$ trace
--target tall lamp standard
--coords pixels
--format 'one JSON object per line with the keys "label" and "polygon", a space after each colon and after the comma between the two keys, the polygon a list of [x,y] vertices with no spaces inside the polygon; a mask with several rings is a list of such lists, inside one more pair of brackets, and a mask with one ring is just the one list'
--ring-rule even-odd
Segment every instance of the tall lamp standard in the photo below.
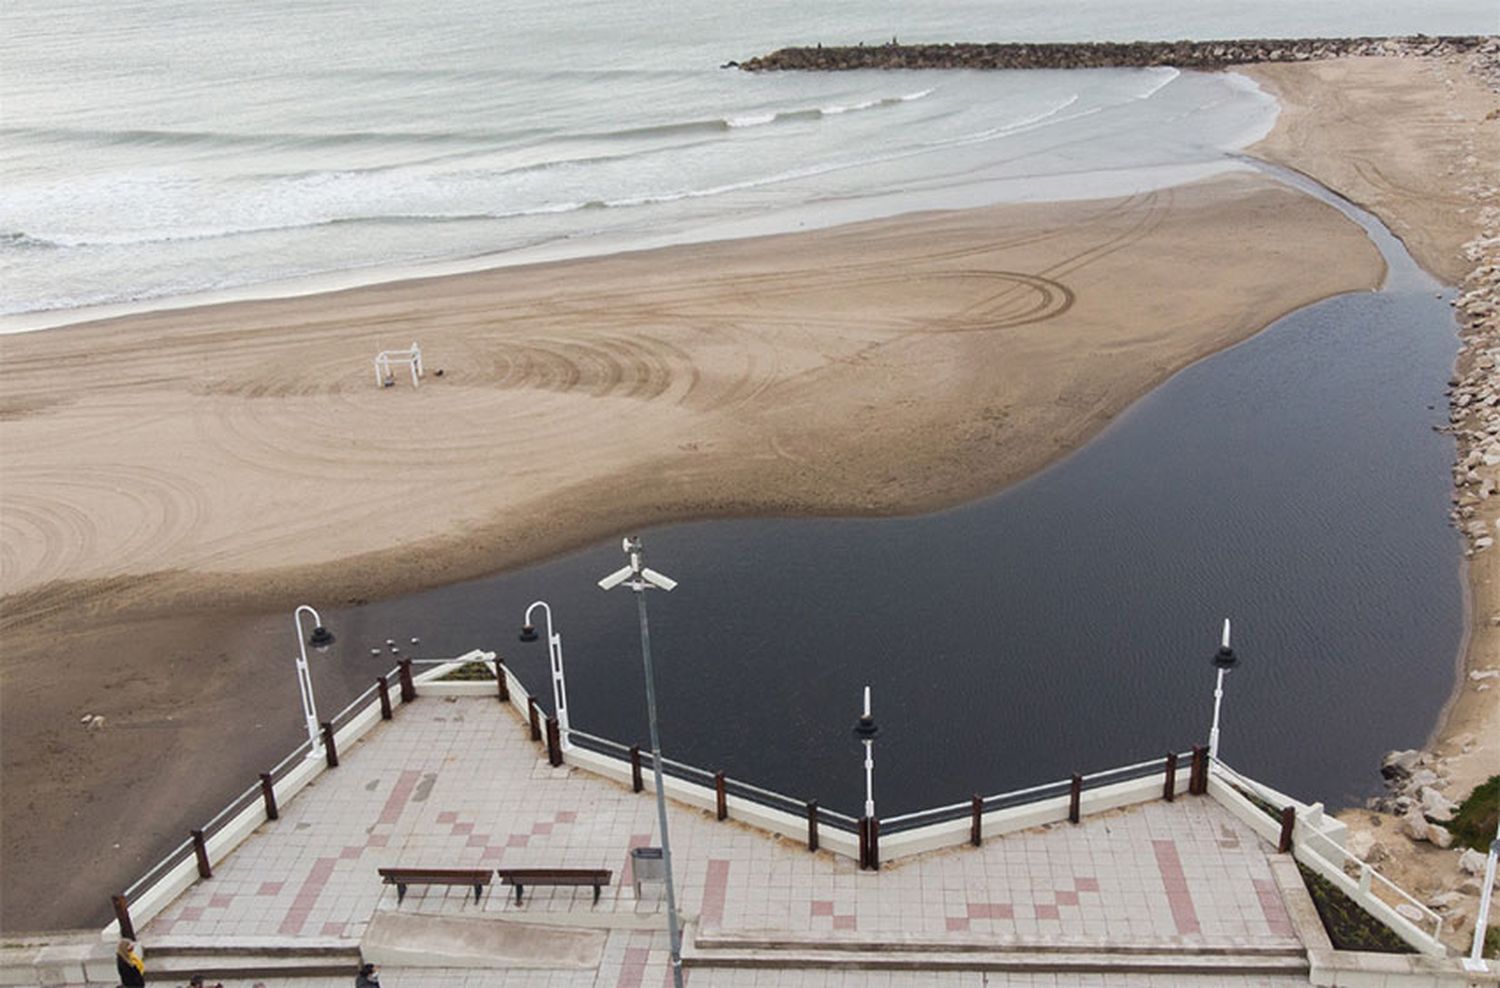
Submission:
{"label": "tall lamp standard", "polygon": [[864,812],[866,818],[874,818],[875,810],[873,795],[873,742],[879,735],[879,729],[873,720],[871,709],[871,689],[866,685],[863,694],[863,712],[853,730],[854,735],[864,746],[865,791],[866,795]]}
{"label": "tall lamp standard", "polygon": [[649,589],[673,590],[677,582],[643,565],[643,547],[640,538],[632,536],[623,540],[622,547],[629,560],[626,566],[599,581],[600,588],[607,591],[622,585],[635,592],[639,619],[656,800],[662,843],[663,863],[668,910],[671,969],[675,988],[682,988],[683,984],[680,933],[674,890],[655,697],[654,676],[650,652],[645,591]]}
{"label": "tall lamp standard", "polygon": [[531,604],[525,612],[519,638],[523,642],[535,642],[539,637],[531,621],[532,612],[541,607],[545,615],[548,646],[554,696],[554,709],[557,719],[562,747],[564,751],[571,749],[569,718],[568,714],[561,639],[560,634],[554,632],[550,605],[540,600]]}
{"label": "tall lamp standard", "polygon": [[1209,737],[1209,757],[1211,761],[1217,761],[1220,735],[1220,712],[1224,689],[1225,674],[1237,665],[1238,659],[1230,646],[1230,620],[1226,618],[1224,622],[1221,645],[1211,660],[1217,669],[1217,677],[1214,695],[1214,706],[1213,719]]}
{"label": "tall lamp standard", "polygon": [[876,840],[875,807],[873,795],[873,743],[879,735],[879,728],[874,722],[871,710],[871,688],[866,684],[863,693],[863,711],[853,730],[854,737],[864,745],[865,794],[864,816],[860,823],[861,829],[861,868],[878,866],[872,861],[879,860],[874,848]]}
{"label": "tall lamp standard", "polygon": [[[322,756],[323,751],[306,648],[310,643],[318,652],[326,652],[335,640],[334,636],[322,623],[317,611],[309,605],[300,605],[293,613],[299,647],[299,654],[296,665],[299,687],[311,749],[308,757]],[[304,638],[302,623],[302,616],[304,611],[311,615],[314,625],[312,632]]]}

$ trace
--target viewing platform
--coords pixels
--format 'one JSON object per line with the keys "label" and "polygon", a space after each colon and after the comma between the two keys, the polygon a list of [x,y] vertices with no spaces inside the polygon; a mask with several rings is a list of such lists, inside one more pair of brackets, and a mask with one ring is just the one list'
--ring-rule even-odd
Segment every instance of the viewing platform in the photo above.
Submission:
{"label": "viewing platform", "polygon": [[[553,719],[529,716],[540,708],[502,663],[500,681],[440,681],[456,661],[414,677],[403,663],[404,691],[341,713],[331,754],[298,749],[266,792],[254,789],[212,823],[218,827],[152,872],[122,904],[156,983],[184,982],[190,976],[312,988],[347,984],[360,959],[382,965],[389,985],[628,986],[670,984],[664,886],[633,875],[634,850],[660,844],[652,799],[632,785],[630,764],[573,745],[564,753]],[[1339,955],[1330,947],[1290,853],[1341,837],[1341,826],[1313,807],[1299,807],[1283,828],[1214,773],[1184,765],[1168,775],[1157,773],[981,812],[977,832],[963,819],[892,833],[877,867],[861,867],[848,831],[828,825],[815,853],[806,828],[769,826],[779,811],[668,776],[669,810],[688,982],[697,985],[1043,985],[1092,983],[1157,985],[1387,984],[1387,974],[1431,974],[1456,965],[1433,940],[1425,955]],[[412,886],[400,900],[380,869],[607,869],[613,875],[597,900],[588,888],[534,886],[519,905],[507,885]],[[55,947],[31,960],[42,984],[115,983],[111,950],[120,926],[111,923],[94,946]],[[1353,980],[1346,968],[1372,956],[1391,969],[1376,980]],[[7,983],[19,959],[6,956]]]}

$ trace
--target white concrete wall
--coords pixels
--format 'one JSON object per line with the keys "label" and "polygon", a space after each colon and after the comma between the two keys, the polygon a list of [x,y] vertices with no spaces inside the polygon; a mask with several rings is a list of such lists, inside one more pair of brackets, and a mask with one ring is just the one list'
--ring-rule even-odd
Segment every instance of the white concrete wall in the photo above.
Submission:
{"label": "white concrete wall", "polygon": [[[1429,957],[1440,958],[1447,956],[1447,948],[1419,926],[1407,919],[1343,871],[1340,864],[1328,859],[1327,842],[1342,837],[1347,828],[1321,812],[1321,805],[1316,809],[1289,799],[1287,804],[1297,808],[1298,819],[1293,831],[1293,853],[1296,859],[1332,883],[1416,950]],[[1220,774],[1210,773],[1209,794],[1256,834],[1272,844],[1279,843],[1281,825],[1243,795]],[[1318,838],[1329,831],[1324,841]],[[1342,847],[1342,839],[1335,842]]]}

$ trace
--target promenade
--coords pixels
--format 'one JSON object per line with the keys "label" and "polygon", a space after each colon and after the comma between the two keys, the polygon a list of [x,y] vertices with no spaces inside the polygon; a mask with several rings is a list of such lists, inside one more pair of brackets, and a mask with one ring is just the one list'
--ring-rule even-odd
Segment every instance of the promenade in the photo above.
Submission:
{"label": "promenade", "polygon": [[[1001,837],[885,863],[878,872],[858,871],[856,862],[692,809],[669,805],[672,844],[691,985],[1306,984],[1305,957],[1271,872],[1275,851],[1210,798],[1182,796]],[[152,968],[173,973],[193,945],[299,944],[359,948],[377,958],[392,948],[393,916],[484,921],[486,962],[511,966],[438,969],[386,961],[385,985],[632,986],[670,983],[663,886],[647,883],[636,899],[629,851],[659,844],[653,798],[570,766],[552,767],[511,708],[486,697],[422,697],[341,753],[341,767],[324,773],[222,862],[138,931]],[[402,903],[376,873],[380,866],[610,868],[615,878],[596,905],[589,889],[529,888],[522,906],[498,883],[475,902],[472,891],[412,888]],[[1161,955],[1174,964],[1212,964],[1226,955],[1264,960],[1262,973],[1071,973],[996,970],[994,958],[1024,958],[1044,949],[1061,965],[1072,956]],[[347,985],[349,975],[264,981],[302,986]],[[883,968],[904,959],[917,970]]]}

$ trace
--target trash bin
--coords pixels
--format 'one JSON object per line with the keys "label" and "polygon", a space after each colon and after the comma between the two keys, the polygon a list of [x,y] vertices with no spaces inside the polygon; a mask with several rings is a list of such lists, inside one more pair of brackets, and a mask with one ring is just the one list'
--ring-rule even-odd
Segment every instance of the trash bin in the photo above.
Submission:
{"label": "trash bin", "polygon": [[641,885],[642,881],[655,882],[665,882],[665,865],[662,847],[639,847],[631,849],[630,853],[635,894],[638,900],[641,896]]}

